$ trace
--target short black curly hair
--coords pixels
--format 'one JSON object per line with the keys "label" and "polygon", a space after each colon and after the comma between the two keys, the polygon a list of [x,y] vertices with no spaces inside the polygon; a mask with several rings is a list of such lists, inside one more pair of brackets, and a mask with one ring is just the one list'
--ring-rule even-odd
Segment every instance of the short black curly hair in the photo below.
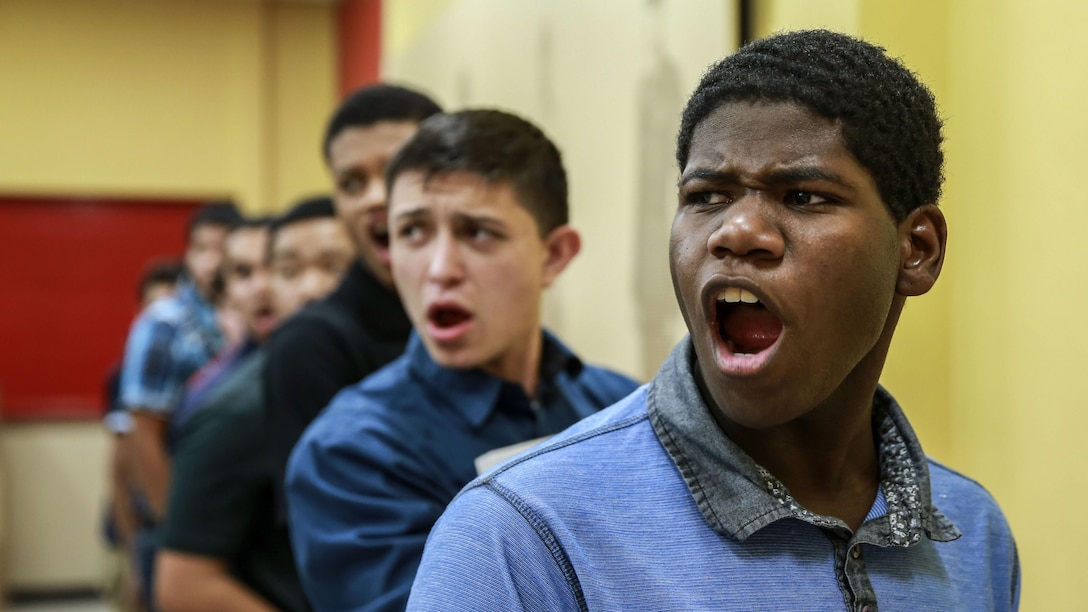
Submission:
{"label": "short black curly hair", "polygon": [[846,35],[825,30],[807,30],[780,34],[748,44],[709,68],[683,110],[677,146],[677,161],[682,172],[686,165],[695,128],[722,104],[735,101],[796,103],[840,123],[844,145],[872,175],[882,198],[895,219],[900,222],[915,207],[938,202],[943,180],[942,125],[932,93],[910,70],[880,47]]}

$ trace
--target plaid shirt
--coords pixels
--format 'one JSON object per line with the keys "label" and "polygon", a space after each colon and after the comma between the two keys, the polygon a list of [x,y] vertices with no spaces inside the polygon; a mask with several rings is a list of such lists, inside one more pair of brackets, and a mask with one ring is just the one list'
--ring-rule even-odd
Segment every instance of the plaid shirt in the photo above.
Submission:
{"label": "plaid shirt", "polygon": [[126,346],[121,382],[121,405],[130,410],[143,409],[166,415],[175,409],[188,379],[217,353],[223,342],[213,307],[202,298],[191,281],[185,280],[179,286],[175,295],[152,304],[140,315],[132,326]]}

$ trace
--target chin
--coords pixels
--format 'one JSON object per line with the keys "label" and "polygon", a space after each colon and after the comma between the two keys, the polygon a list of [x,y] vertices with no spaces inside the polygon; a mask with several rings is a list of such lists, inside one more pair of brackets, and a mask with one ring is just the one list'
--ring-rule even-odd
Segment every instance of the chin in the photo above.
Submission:
{"label": "chin", "polygon": [[482,365],[470,355],[461,353],[456,351],[450,351],[432,350],[430,352],[433,360],[443,367],[451,369],[465,370],[478,368]]}

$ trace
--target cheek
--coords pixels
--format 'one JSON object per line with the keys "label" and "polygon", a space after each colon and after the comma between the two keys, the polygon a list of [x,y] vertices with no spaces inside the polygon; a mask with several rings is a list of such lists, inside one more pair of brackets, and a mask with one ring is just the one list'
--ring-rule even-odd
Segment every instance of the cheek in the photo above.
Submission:
{"label": "cheek", "polygon": [[413,250],[400,246],[398,242],[393,242],[390,249],[391,273],[399,291],[413,291],[426,275],[427,258],[417,250]]}
{"label": "cheek", "polygon": [[677,221],[673,227],[669,245],[669,260],[671,275],[675,293],[686,320],[688,307],[687,306],[693,297],[689,293],[697,290],[697,275],[699,266],[702,261],[700,254],[705,252],[705,248],[700,248],[700,245],[705,245],[705,238],[700,243],[700,238],[683,224]]}
{"label": "cheek", "polygon": [[833,251],[823,251],[823,256],[817,260],[818,264],[806,271],[814,285],[810,287],[810,293],[818,302],[813,309],[822,310],[829,319],[827,328],[839,328],[846,337],[865,338],[865,343],[876,338],[882,331],[888,315],[894,293],[898,267],[898,253],[894,247],[889,248],[887,242],[875,241],[860,244],[850,241],[848,236],[827,238],[824,244],[842,245]]}

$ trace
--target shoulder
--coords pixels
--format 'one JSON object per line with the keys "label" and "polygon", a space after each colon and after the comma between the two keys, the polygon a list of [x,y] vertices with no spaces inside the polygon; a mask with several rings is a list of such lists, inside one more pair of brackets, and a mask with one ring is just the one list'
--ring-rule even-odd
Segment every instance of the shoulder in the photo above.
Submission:
{"label": "shoulder", "polygon": [[139,351],[141,346],[153,346],[158,343],[174,336],[185,320],[183,304],[175,298],[169,297],[155,302],[142,312],[133,323],[130,332],[130,350]]}
{"label": "shoulder", "polygon": [[361,447],[366,436],[395,427],[417,402],[412,402],[410,398],[418,398],[420,394],[412,390],[419,385],[411,377],[406,358],[401,357],[359,382],[345,387],[335,395],[328,405],[314,420],[303,435],[298,446],[328,448],[340,446]]}
{"label": "shoulder", "polygon": [[261,373],[264,360],[262,354],[255,354],[235,366],[208,395],[201,408],[195,414],[193,418],[206,413],[224,415],[237,413],[241,415],[262,414],[262,398]]}
{"label": "shoulder", "polygon": [[931,500],[937,511],[951,521],[963,534],[959,542],[968,550],[974,551],[979,558],[989,557],[996,568],[1005,564],[1017,565],[1015,540],[1007,519],[995,498],[978,482],[930,458],[929,463],[931,487]]}
{"label": "shoulder", "polygon": [[980,483],[929,457],[928,462],[930,474],[931,492],[933,504],[957,524],[957,517],[978,519],[987,516],[1004,523],[1004,516],[995,498]]}
{"label": "shoulder", "polygon": [[139,317],[153,323],[171,324],[176,325],[180,324],[192,315],[192,308],[186,301],[177,296],[170,296],[153,302]]}
{"label": "shoulder", "polygon": [[233,386],[222,389],[209,398],[207,403],[194,413],[192,417],[184,424],[179,444],[179,453],[185,440],[203,440],[228,438],[239,441],[246,440],[258,440],[263,437],[264,417],[259,395],[249,388],[255,385]]}
{"label": "shoulder", "polygon": [[618,401],[629,394],[641,385],[631,377],[607,368],[589,364],[585,364],[578,378],[579,383],[608,395],[614,396],[613,401]]}
{"label": "shoulder", "polygon": [[345,363],[354,361],[356,353],[365,349],[368,343],[356,314],[337,302],[331,302],[327,299],[308,305],[288,319],[274,332],[268,343],[269,361],[274,369],[284,363],[296,364],[313,359],[327,360],[331,359]]}
{"label": "shoulder", "polygon": [[511,491],[522,491],[536,495],[548,495],[551,489],[576,488],[583,481],[594,490],[600,490],[599,485],[608,480],[608,486],[623,486],[615,476],[628,472],[626,464],[642,464],[648,455],[665,455],[649,423],[643,386],[612,406],[584,419],[530,451],[503,464],[477,479],[466,488],[495,486]]}
{"label": "shoulder", "polygon": [[[350,334],[345,334],[323,308],[317,308],[321,303],[308,306],[285,321],[273,334],[267,344],[267,369],[276,374],[272,379],[297,380],[304,370],[308,375],[316,370],[324,371],[324,375],[341,379],[347,374],[346,369],[351,369],[355,340]],[[341,381],[341,385],[351,381]]]}
{"label": "shoulder", "polygon": [[307,306],[284,321],[271,337],[272,346],[303,344],[312,344],[318,342],[324,342],[331,337],[336,337],[338,309],[322,301]]}

